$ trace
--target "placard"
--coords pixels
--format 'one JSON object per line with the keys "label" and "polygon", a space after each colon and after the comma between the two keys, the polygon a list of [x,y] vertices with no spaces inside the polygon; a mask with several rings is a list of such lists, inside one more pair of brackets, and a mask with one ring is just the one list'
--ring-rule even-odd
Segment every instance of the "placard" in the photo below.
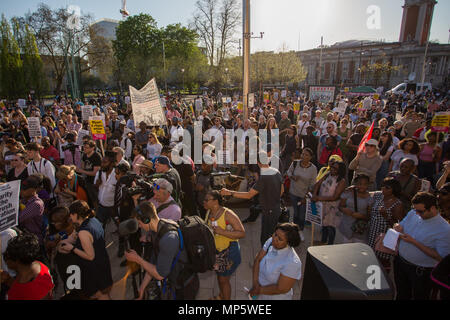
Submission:
{"label": "placard", "polygon": [[270,94],[268,92],[264,92],[264,102],[266,102],[266,103],[270,101]]}
{"label": "placard", "polygon": [[166,125],[167,121],[164,112],[155,79],[151,79],[140,91],[131,86],[129,86],[132,107],[134,120],[137,127],[139,123],[144,122],[150,126],[159,126]]}
{"label": "placard", "polygon": [[131,103],[131,98],[128,96],[126,96],[125,99],[125,104],[127,104],[127,105]]}
{"label": "placard", "polygon": [[19,199],[20,190],[20,186],[21,180],[16,180],[0,185],[0,233],[10,228],[18,225]]}
{"label": "placard", "polygon": [[313,202],[309,199],[307,197],[306,202],[306,213],[305,220],[315,224],[319,226],[322,226],[322,216],[323,206],[321,202]]}
{"label": "placard", "polygon": [[26,100],[24,99],[18,99],[18,103],[19,107],[24,108],[26,107]]}
{"label": "placard", "polygon": [[93,140],[106,140],[106,135],[104,125],[102,118],[98,116],[94,116],[89,118],[89,121],[92,134]]}
{"label": "placard", "polygon": [[346,109],[347,109],[347,103],[345,101],[341,100],[342,101],[339,101],[338,105],[333,111],[338,113],[341,117],[344,117]]}
{"label": "placard", "polygon": [[363,105],[362,109],[366,110],[370,110],[373,101],[372,98],[368,97],[365,97],[363,101]]}
{"label": "placard", "polygon": [[298,114],[300,111],[300,104],[299,102],[295,102],[293,105],[294,114]]}
{"label": "placard", "polygon": [[195,100],[195,110],[198,112],[202,112],[203,108],[203,102],[201,98],[199,98]]}
{"label": "placard", "polygon": [[286,98],[287,96],[287,90],[282,90],[281,92],[281,96],[282,98]]}
{"label": "placard", "polygon": [[433,117],[431,126],[431,130],[437,132],[449,132],[450,120],[450,112],[439,112]]}
{"label": "placard", "polygon": [[237,108],[238,112],[242,113],[243,111],[243,102],[240,102],[240,100],[237,104]]}
{"label": "placard", "polygon": [[326,104],[330,102],[334,102],[335,96],[335,92],[336,88],[332,86],[310,86],[309,89],[309,99],[313,101],[318,100],[322,103]]}
{"label": "placard", "polygon": [[40,121],[41,120],[37,117],[29,117],[28,120],[28,126],[29,136],[33,138],[42,136]]}
{"label": "placard", "polygon": [[91,106],[81,106],[82,117],[82,121],[88,121],[90,117],[91,117],[95,114],[93,114],[93,110]]}
{"label": "placard", "polygon": [[82,129],[81,128],[78,132],[78,134],[76,144],[80,146],[83,144],[83,137],[86,136],[90,136],[90,131]]}
{"label": "placard", "polygon": [[248,96],[248,107],[250,108],[254,108],[255,99],[255,95],[254,93],[250,93]]}

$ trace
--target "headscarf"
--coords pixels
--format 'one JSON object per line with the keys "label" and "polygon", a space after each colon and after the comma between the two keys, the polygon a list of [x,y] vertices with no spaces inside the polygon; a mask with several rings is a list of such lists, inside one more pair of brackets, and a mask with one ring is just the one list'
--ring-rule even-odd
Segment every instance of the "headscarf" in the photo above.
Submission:
{"label": "headscarf", "polygon": [[[330,166],[325,167],[321,168],[317,176],[316,181],[317,182],[321,180],[326,174],[328,174],[330,170]],[[328,163],[331,161],[329,160],[333,160],[336,162],[343,162],[343,159],[338,155],[333,155],[328,159]]]}

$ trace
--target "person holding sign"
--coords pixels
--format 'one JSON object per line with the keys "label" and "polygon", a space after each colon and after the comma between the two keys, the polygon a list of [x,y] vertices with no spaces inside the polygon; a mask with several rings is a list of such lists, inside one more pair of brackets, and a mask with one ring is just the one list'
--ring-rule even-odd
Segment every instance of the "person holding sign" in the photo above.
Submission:
{"label": "person holding sign", "polygon": [[346,184],[345,178],[346,172],[346,165],[342,162],[335,162],[330,165],[330,171],[314,185],[313,196],[311,200],[315,202],[320,201],[323,205],[323,213],[322,238],[321,240],[322,244],[326,244],[330,245],[334,244],[336,229],[340,222],[340,216],[338,211],[341,193],[345,190]]}

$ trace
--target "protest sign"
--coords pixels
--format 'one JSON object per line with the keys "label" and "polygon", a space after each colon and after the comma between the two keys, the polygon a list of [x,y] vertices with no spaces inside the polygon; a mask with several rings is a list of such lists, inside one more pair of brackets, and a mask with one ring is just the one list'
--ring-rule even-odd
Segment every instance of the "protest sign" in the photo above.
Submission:
{"label": "protest sign", "polygon": [[16,180],[0,185],[0,233],[7,229],[18,225],[19,200],[20,188],[20,180]]}
{"label": "protest sign", "polygon": [[347,107],[347,103],[345,101],[341,100],[338,104],[338,106],[332,111],[337,112],[342,118],[345,114],[345,112]]}
{"label": "protest sign", "polygon": [[254,108],[255,97],[254,93],[250,93],[248,96],[248,107],[250,108]]}
{"label": "protest sign", "polygon": [[265,103],[269,102],[270,98],[270,96],[268,92],[264,92],[264,102],[267,102]]}
{"label": "protest sign", "polygon": [[295,102],[293,105],[294,114],[298,114],[300,111],[300,104],[299,102]]}
{"label": "protest sign", "polygon": [[365,99],[364,97],[362,109],[367,110],[369,110],[371,108],[373,100],[371,99],[373,98],[367,97]]}
{"label": "protest sign", "polygon": [[106,140],[106,135],[104,125],[104,123],[101,117],[97,116],[89,117],[89,121],[92,134],[93,140]]}
{"label": "protest sign", "polygon": [[319,100],[321,103],[326,104],[330,102],[334,102],[335,96],[335,89],[337,88],[330,86],[310,86],[309,89],[309,96],[310,100],[314,101],[315,100]]}
{"label": "protest sign", "polygon": [[80,129],[78,132],[78,134],[76,144],[80,146],[83,144],[83,140],[82,140],[84,136],[90,136],[90,132],[87,130]]}
{"label": "protest sign", "polygon": [[28,122],[28,126],[29,136],[33,138],[42,136],[41,130],[40,119],[37,117],[31,117],[27,118]]}
{"label": "protest sign", "polygon": [[276,101],[278,101],[279,96],[279,92],[277,91],[276,90],[273,94],[273,99]]}
{"label": "protest sign", "polygon": [[380,96],[379,94],[374,94],[373,96],[374,100],[379,100]]}
{"label": "protest sign", "polygon": [[318,226],[322,226],[322,221],[323,207],[321,202],[312,202],[311,199],[307,199],[306,202],[306,213],[305,220],[318,225]]}
{"label": "protest sign", "polygon": [[88,105],[89,106],[81,106],[82,117],[82,121],[88,121],[90,117],[94,116],[93,115],[93,111],[92,107]]}
{"label": "protest sign", "polygon": [[195,100],[195,110],[198,112],[202,112],[203,108],[203,102],[201,98],[199,98]]}
{"label": "protest sign", "polygon": [[287,96],[287,90],[282,90],[281,92],[281,96],[282,98],[286,98]]}
{"label": "protest sign", "polygon": [[126,96],[125,99],[125,104],[127,104],[127,105],[131,103],[131,98],[128,96]]}
{"label": "protest sign", "polygon": [[18,103],[19,107],[24,108],[26,107],[26,100],[24,99],[18,99]]}
{"label": "protest sign", "polygon": [[439,112],[433,117],[431,127],[432,131],[439,132],[449,132],[450,120],[450,112]]}
{"label": "protest sign", "polygon": [[241,112],[239,113],[243,112],[243,102],[238,102],[237,104],[237,108],[238,112]]}
{"label": "protest sign", "polygon": [[151,79],[140,91],[131,86],[129,86],[134,121],[137,127],[139,123],[144,122],[148,125],[153,126],[160,126],[166,124],[166,119],[163,108],[161,102],[159,92],[156,83],[155,79]]}

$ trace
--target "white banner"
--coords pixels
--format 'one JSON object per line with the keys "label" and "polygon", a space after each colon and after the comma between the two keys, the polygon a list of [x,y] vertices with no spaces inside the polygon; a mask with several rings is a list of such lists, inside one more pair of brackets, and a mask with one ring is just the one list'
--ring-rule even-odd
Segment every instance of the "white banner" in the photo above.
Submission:
{"label": "white banner", "polygon": [[281,92],[281,96],[282,98],[286,98],[287,94],[287,90],[282,90]]}
{"label": "white banner", "polygon": [[341,117],[344,117],[347,106],[347,103],[345,101],[341,100],[336,108],[333,109],[333,111],[338,113]]}
{"label": "white banner", "polygon": [[[313,202],[309,199],[307,199],[306,202],[306,213],[305,220],[315,224],[319,226],[322,226],[322,215],[323,207],[321,202]],[[315,208],[312,207],[316,206],[315,207]]]}
{"label": "white banner", "polygon": [[137,127],[139,123],[144,122],[148,125],[153,126],[157,125],[161,126],[167,124],[166,119],[160,98],[159,91],[157,87],[155,79],[151,79],[140,91],[129,85],[134,121]]}
{"label": "white banner", "polygon": [[363,104],[363,109],[366,110],[370,110],[372,105],[373,100],[371,99],[373,98],[367,97],[365,99],[364,97]]}
{"label": "white banner", "polygon": [[41,130],[40,119],[37,117],[29,117],[28,120],[28,126],[29,136],[32,137],[38,137],[42,136]]}
{"label": "white banner", "polygon": [[321,103],[326,104],[330,102],[334,102],[335,91],[335,87],[323,86],[311,86],[309,89],[309,96],[310,100],[319,100]]}
{"label": "white banner", "polygon": [[93,115],[93,110],[91,106],[81,106],[82,117],[82,121],[88,121],[90,117],[94,116]]}
{"label": "white banner", "polygon": [[20,188],[20,180],[16,180],[0,185],[0,233],[7,229],[18,225],[19,200]]}

